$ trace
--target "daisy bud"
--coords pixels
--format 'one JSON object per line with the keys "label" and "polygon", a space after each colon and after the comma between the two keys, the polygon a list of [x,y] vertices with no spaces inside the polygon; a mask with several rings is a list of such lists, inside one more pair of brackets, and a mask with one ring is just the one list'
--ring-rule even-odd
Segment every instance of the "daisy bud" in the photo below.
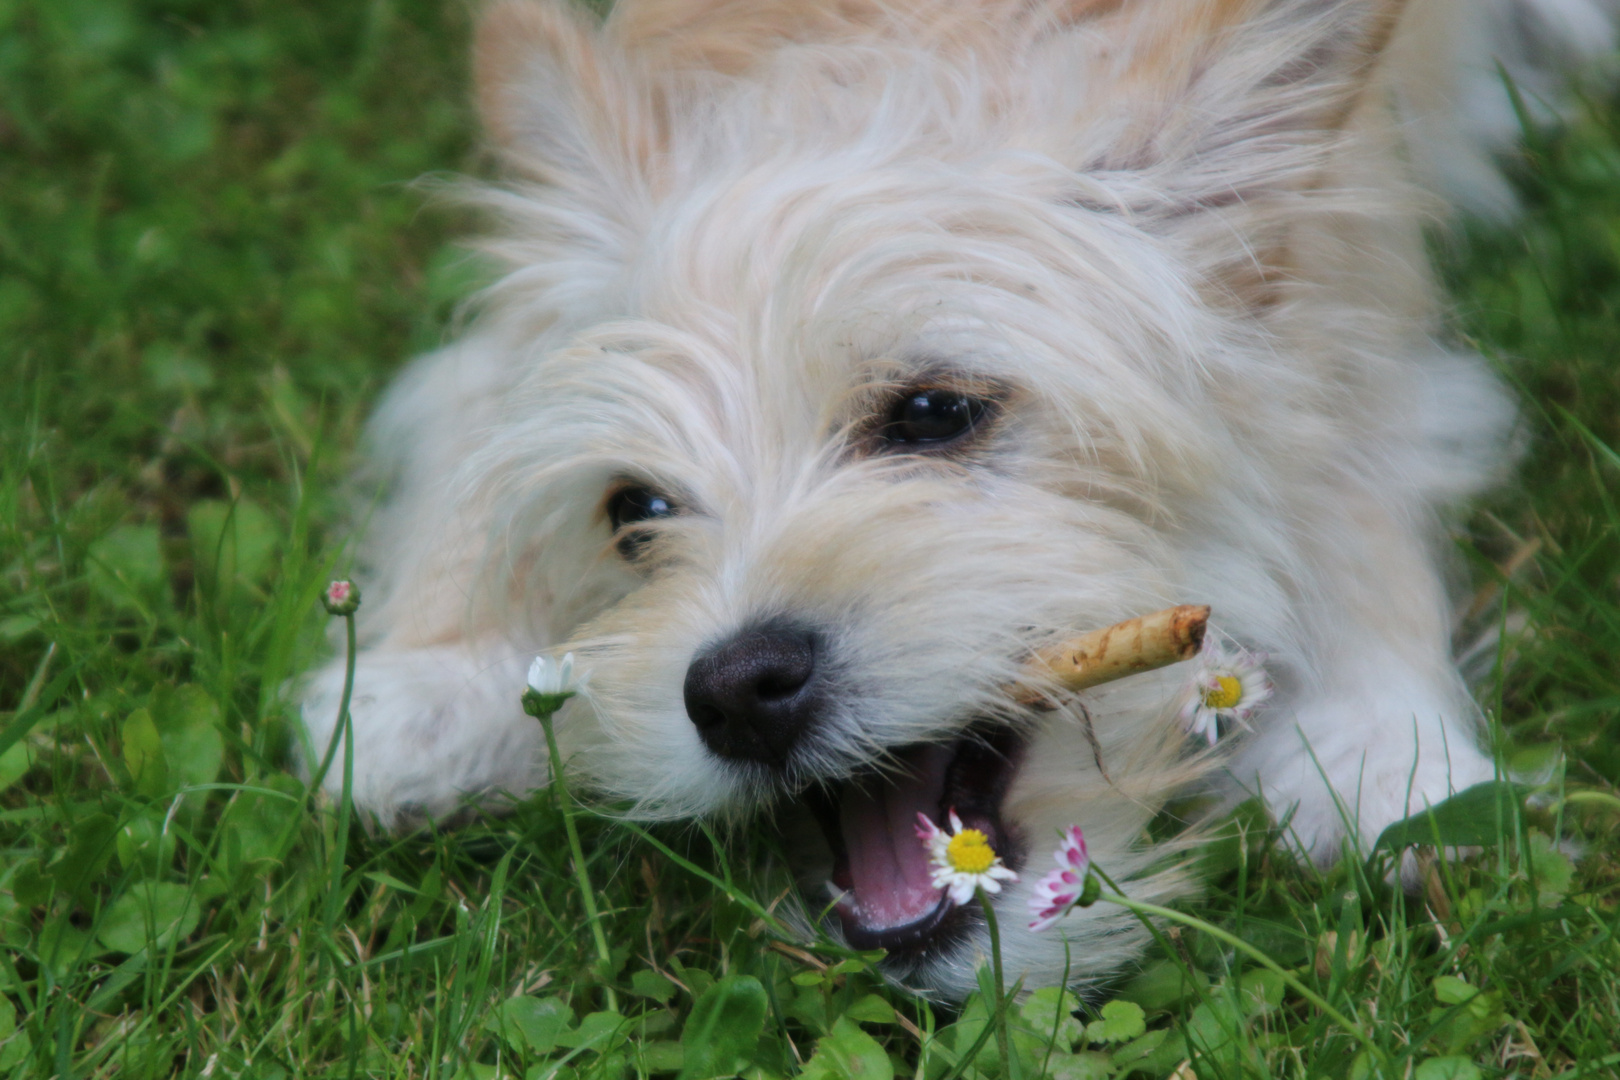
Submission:
{"label": "daisy bud", "polygon": [[352,615],[360,606],[361,594],[359,588],[351,580],[344,579],[331,582],[322,595],[322,603],[329,614],[336,616]]}
{"label": "daisy bud", "polygon": [[521,700],[525,712],[537,718],[550,717],[583,687],[586,678],[575,679],[573,655],[571,651],[563,657],[560,663],[547,656],[537,656],[531,665],[528,675],[528,687]]}

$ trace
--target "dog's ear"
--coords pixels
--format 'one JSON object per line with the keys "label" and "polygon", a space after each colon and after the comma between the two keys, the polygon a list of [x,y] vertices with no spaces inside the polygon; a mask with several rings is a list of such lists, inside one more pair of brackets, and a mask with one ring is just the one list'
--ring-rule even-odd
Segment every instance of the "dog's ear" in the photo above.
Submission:
{"label": "dog's ear", "polygon": [[623,53],[606,38],[593,16],[569,0],[498,0],[484,10],[476,31],[473,62],[478,109],[488,136],[510,166],[547,182],[581,191],[601,186],[604,180],[644,170],[654,153],[659,131],[648,92]]}
{"label": "dog's ear", "polygon": [[1247,305],[1263,306],[1276,300],[1276,284],[1295,272],[1297,216],[1324,208],[1328,201],[1309,197],[1337,181],[1334,153],[1350,138],[1367,136],[1367,117],[1380,106],[1379,70],[1404,6],[1404,0],[1162,0],[1125,3],[1096,17],[1089,28],[1103,40],[1113,63],[1108,92],[1122,122],[1084,169],[1142,180],[1143,211],[1162,220],[1163,227],[1193,240],[1209,275]]}

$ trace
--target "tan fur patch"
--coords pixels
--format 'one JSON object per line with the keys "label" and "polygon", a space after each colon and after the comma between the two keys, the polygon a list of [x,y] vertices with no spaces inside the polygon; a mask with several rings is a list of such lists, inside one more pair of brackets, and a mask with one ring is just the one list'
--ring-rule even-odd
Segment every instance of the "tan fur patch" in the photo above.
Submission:
{"label": "tan fur patch", "polygon": [[479,112],[489,135],[500,144],[510,142],[522,126],[520,97],[526,69],[543,57],[586,83],[601,80],[595,46],[581,13],[566,5],[532,0],[501,0],[487,8],[478,22],[473,49],[473,72]]}

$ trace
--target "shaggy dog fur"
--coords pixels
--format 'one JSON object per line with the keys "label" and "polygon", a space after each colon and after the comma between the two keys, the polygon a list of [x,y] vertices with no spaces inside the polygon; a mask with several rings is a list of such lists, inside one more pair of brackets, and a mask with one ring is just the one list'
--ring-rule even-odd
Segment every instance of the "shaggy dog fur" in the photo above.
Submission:
{"label": "shaggy dog fur", "polygon": [[[1001,895],[1009,973],[1055,983],[1070,952],[1081,983],[1120,966],[1141,947],[1141,929],[1116,907],[1081,909],[1044,936],[1024,931],[1026,901],[1060,827],[1080,823],[1099,862],[1144,900],[1177,896],[1187,885],[1142,837],[1156,810],[1192,784],[1261,792],[1317,860],[1493,773],[1474,705],[1451,659],[1441,511],[1479,489],[1503,466],[1513,411],[1479,358],[1446,345],[1421,231],[1437,214],[1436,189],[1489,213],[1508,205],[1488,154],[1513,128],[1492,54],[1534,90],[1535,59],[1609,41],[1607,14],[1588,0],[709,0],[621,0],[604,23],[551,0],[488,8],[475,51],[480,106],[512,180],[478,194],[500,223],[487,247],[507,268],[467,336],[401,375],[373,422],[375,479],[386,484],[358,574],[367,590],[354,710],[356,805],[392,828],[544,783],[540,729],[518,709],[525,667],[536,651],[571,648],[591,673],[590,690],[558,717],[569,768],[644,819],[741,816],[821,802],[846,899],[836,932],[894,947],[893,974],[942,998],[967,993],[983,946],[971,919],[935,917],[910,852],[912,811],[961,800],[1025,876]],[[1088,692],[1046,712],[1017,707],[1002,690],[1034,647],[1174,603],[1210,603],[1220,631],[1267,654],[1279,690],[1251,733],[1234,733],[1218,762],[1187,744],[1172,708],[1188,677],[1179,666]],[[310,748],[329,745],[342,662],[313,674],[302,697]],[[724,697],[784,677],[792,716]],[[694,664],[747,669],[706,699]],[[1104,779],[1084,732],[1082,709],[1100,742]]]}

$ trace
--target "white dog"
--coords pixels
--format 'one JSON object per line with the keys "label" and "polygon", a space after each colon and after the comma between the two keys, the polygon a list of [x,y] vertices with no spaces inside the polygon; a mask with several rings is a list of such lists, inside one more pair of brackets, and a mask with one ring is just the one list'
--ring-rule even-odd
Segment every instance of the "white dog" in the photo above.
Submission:
{"label": "white dog", "polygon": [[[1423,243],[1436,189],[1488,211],[1508,205],[1489,156],[1514,127],[1493,54],[1537,97],[1535,60],[1608,45],[1610,22],[1595,0],[740,0],[621,0],[603,25],[560,0],[512,0],[486,11],[475,51],[480,106],[513,179],[480,195],[500,223],[487,247],[507,268],[468,335],[406,371],[378,409],[373,458],[386,485],[357,575],[367,590],[354,708],[356,804],[389,827],[536,788],[547,775],[539,728],[518,703],[535,652],[573,649],[591,683],[557,720],[565,756],[584,782],[648,819],[776,813],[827,824],[819,871],[843,891],[833,931],[890,950],[895,977],[947,998],[972,989],[980,926],[933,888],[912,826],[956,808],[1016,868],[1039,870],[1063,826],[1081,825],[1095,859],[1143,899],[1169,898],[1186,886],[1142,836],[1155,810],[1193,781],[1262,792],[1312,857],[1329,859],[1407,813],[1494,774],[1474,706],[1451,660],[1440,513],[1500,471],[1513,412],[1479,358],[1448,348]],[[1044,713],[1014,704],[1004,689],[1034,648],[1175,603],[1209,603],[1222,633],[1266,655],[1278,691],[1212,767],[1177,723],[1184,664],[1070,697]],[[1080,982],[1118,967],[1142,944],[1134,921],[1108,905],[1078,910],[1041,936],[1023,929],[1036,871],[1001,892],[1009,969],[1037,983],[1061,978],[1066,937]],[[312,676],[302,700],[311,749],[329,745],[342,678],[341,660]]]}

